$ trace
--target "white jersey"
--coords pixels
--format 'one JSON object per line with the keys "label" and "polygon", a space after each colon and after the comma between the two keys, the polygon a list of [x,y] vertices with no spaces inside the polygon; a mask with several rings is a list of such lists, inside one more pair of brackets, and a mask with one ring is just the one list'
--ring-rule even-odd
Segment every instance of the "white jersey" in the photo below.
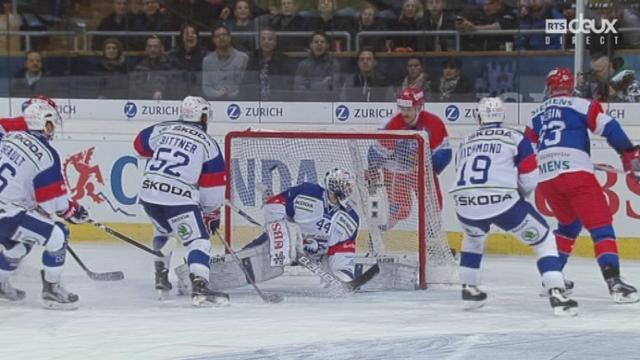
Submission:
{"label": "white jersey", "polygon": [[38,208],[50,216],[68,210],[69,200],[66,187],[62,173],[59,155],[44,136],[35,132],[25,132],[19,131],[9,133],[3,136],[0,142],[0,209],[16,208],[14,210],[24,208],[31,210]]}
{"label": "white jersey", "polygon": [[353,277],[354,271],[355,244],[359,225],[359,217],[351,206],[343,207],[342,205],[330,206],[325,189],[317,184],[304,183],[290,188],[286,191],[270,198],[265,206],[265,222],[271,222],[286,219],[295,223],[299,226],[303,239],[316,241],[323,250],[323,255],[328,255],[329,265],[332,271],[343,271]]}
{"label": "white jersey", "polygon": [[537,165],[534,151],[531,143],[521,132],[494,124],[483,126],[465,138],[456,155],[456,182],[451,190],[456,206],[457,213],[464,218],[473,219],[486,219],[497,215],[507,210],[515,204],[520,197],[519,192],[529,193],[535,186],[537,171]]}
{"label": "white jersey", "polygon": [[134,148],[140,156],[150,158],[146,166],[142,181],[142,188],[139,195],[141,200],[149,203],[165,205],[200,205],[207,211],[219,208],[223,204],[224,196],[225,174],[224,161],[219,147],[215,140],[196,124],[178,121],[161,123],[144,129],[137,136],[134,142]]}

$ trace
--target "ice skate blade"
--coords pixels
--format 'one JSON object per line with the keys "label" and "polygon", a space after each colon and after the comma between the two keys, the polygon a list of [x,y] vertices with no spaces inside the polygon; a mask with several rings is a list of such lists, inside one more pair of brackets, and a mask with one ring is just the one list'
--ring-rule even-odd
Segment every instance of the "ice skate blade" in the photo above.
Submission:
{"label": "ice skate blade", "polygon": [[623,294],[617,293],[611,294],[611,295],[615,303],[622,304],[635,303],[639,301],[640,301],[640,298],[639,298],[637,293],[633,293],[629,294],[626,296]]}
{"label": "ice skate blade", "polygon": [[466,311],[473,311],[481,308],[485,305],[486,301],[486,300],[475,301],[473,300],[463,300],[463,309]]}
{"label": "ice skate blade", "polygon": [[167,300],[170,295],[170,291],[168,290],[162,290],[158,289],[157,292],[157,298],[160,302],[161,301]]}
{"label": "ice skate blade", "polygon": [[0,298],[0,304],[15,305],[23,305],[26,301],[26,297],[25,297],[18,299],[14,300],[6,298]]}
{"label": "ice skate blade", "polygon": [[561,306],[558,306],[553,308],[554,315],[560,317],[570,317],[577,316],[578,312],[576,307],[569,307],[569,308]]}
{"label": "ice skate blade", "polygon": [[77,310],[78,306],[77,302],[69,303],[61,303],[49,300],[42,299],[42,305],[45,309],[50,310],[61,310],[68,311]]}
{"label": "ice skate blade", "polygon": [[222,297],[217,297],[212,300],[207,298],[207,296],[201,295],[192,296],[192,305],[195,307],[224,307],[230,305],[229,299]]}

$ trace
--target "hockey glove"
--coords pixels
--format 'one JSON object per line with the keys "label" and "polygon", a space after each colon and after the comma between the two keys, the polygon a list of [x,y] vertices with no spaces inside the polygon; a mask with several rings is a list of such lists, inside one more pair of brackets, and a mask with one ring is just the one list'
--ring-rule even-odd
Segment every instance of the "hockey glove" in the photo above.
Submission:
{"label": "hockey glove", "polygon": [[220,225],[220,210],[219,208],[217,209],[207,213],[203,214],[203,219],[207,227],[211,232],[212,234],[214,233],[219,229]]}
{"label": "hockey glove", "polygon": [[75,201],[70,200],[67,211],[57,213],[59,216],[70,223],[75,224],[80,224],[84,223],[89,220],[89,215],[87,210],[83,206],[79,204]]}
{"label": "hockey glove", "polygon": [[638,144],[632,148],[624,151],[621,156],[624,170],[631,173],[637,181],[640,181],[640,146]]}
{"label": "hockey glove", "polygon": [[303,239],[303,248],[306,254],[312,258],[312,259],[317,260],[321,257],[327,253],[328,244],[327,240],[312,238]]}

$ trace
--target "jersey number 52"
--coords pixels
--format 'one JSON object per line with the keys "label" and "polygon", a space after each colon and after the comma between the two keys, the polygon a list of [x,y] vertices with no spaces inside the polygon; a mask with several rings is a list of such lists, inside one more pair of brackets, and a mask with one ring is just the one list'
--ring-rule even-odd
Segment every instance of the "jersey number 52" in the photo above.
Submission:
{"label": "jersey number 52", "polygon": [[160,172],[176,177],[180,177],[182,174],[175,169],[188,165],[190,161],[189,155],[177,150],[172,153],[172,149],[166,148],[158,148],[156,151],[156,156],[150,161],[148,169],[155,172]]}

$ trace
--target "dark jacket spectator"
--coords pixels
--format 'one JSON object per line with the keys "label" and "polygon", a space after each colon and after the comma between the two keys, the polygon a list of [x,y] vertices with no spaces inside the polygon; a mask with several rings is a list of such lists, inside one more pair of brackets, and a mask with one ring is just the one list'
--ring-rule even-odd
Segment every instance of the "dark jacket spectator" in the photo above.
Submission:
{"label": "dark jacket spectator", "polygon": [[199,32],[195,25],[187,23],[182,26],[180,33],[180,40],[178,46],[170,51],[168,57],[171,68],[171,88],[168,97],[174,99],[182,99],[186,94],[195,95],[201,94],[201,80],[202,62],[207,53],[207,49],[199,43]]}
{"label": "dark jacket spectator", "polygon": [[378,102],[393,101],[394,97],[393,90],[386,78],[377,68],[377,60],[374,51],[369,48],[365,48],[358,52],[357,61],[357,69],[355,73],[347,77],[342,88],[340,99],[342,101],[365,102]]}
{"label": "dark jacket spectator", "polygon": [[[513,8],[505,4],[503,0],[486,0],[482,7],[474,7],[463,11],[461,15],[463,20],[456,23],[456,28],[460,31],[466,33],[472,33],[479,30],[516,29],[518,25],[518,14]],[[505,42],[514,42],[514,36],[508,35],[501,36],[483,35],[473,35],[471,36],[463,36],[461,42],[462,50],[505,50]]]}
{"label": "dark jacket spectator", "polygon": [[[427,11],[425,11],[423,18],[423,29],[432,31],[443,30],[456,30],[455,25],[455,12],[447,10],[447,0],[427,0],[426,2]],[[424,37],[424,46],[419,46],[419,50],[432,51],[448,51],[455,50],[455,36],[441,36],[428,36]]]}
{"label": "dark jacket spectator", "polygon": [[[392,26],[392,30],[399,31],[414,31],[422,29],[422,21],[418,17],[420,6],[419,0],[404,0],[400,15],[397,20]],[[392,51],[416,51],[422,49],[418,49],[418,40],[419,36],[415,35],[403,35],[401,36],[395,36],[391,37],[392,47]]]}
{"label": "dark jacket spectator", "polygon": [[[546,4],[544,0],[530,0],[527,4],[521,8],[520,29],[526,30],[529,29],[545,29],[546,20],[559,18],[551,6]],[[558,49],[562,49],[562,39],[561,35],[542,34],[524,34],[516,37],[516,49],[521,50],[537,50]]]}
{"label": "dark jacket spectator", "polygon": [[[347,16],[341,16],[337,14],[337,4],[336,0],[317,0],[317,10],[311,17],[309,22],[310,26],[310,29],[319,30],[326,32],[339,31],[354,32],[355,26],[353,19]],[[342,38],[334,37],[329,47],[335,51],[344,51],[346,48],[346,39]]]}
{"label": "dark jacket spectator", "polygon": [[69,86],[64,77],[54,78],[45,72],[43,66],[43,59],[41,54],[36,51],[28,51],[25,56],[24,66],[16,75],[12,82],[10,95],[14,97],[30,97],[39,94],[46,94],[51,97],[66,96],[70,95],[66,91]]}
{"label": "dark jacket spectator", "polygon": [[253,18],[253,4],[248,0],[237,0],[233,6],[233,18],[229,21],[226,22],[234,36],[233,43],[234,48],[247,53],[255,50],[256,48],[254,35],[249,36],[236,34],[239,32],[254,32],[257,30],[255,22]]}
{"label": "dark jacket spectator", "polygon": [[431,98],[430,93],[432,88],[431,81],[428,75],[424,70],[422,60],[416,56],[412,56],[407,59],[406,71],[406,75],[399,86],[399,90],[407,88],[414,88],[423,90],[424,94],[428,101]]}
{"label": "dark jacket spectator", "polygon": [[150,99],[159,100],[164,98],[166,89],[168,84],[168,72],[171,68],[168,58],[164,54],[164,48],[160,39],[154,36],[150,36],[147,40],[145,48],[145,57],[134,69],[130,76],[130,94],[133,99]]}
{"label": "dark jacket spectator", "polygon": [[[158,0],[141,0],[142,6],[142,12],[136,15],[133,28],[134,31],[149,32],[165,32],[173,30],[171,26],[170,18],[165,14],[160,11],[160,6]],[[141,37],[136,37],[134,44],[135,50],[141,50],[145,48],[145,40],[146,36]],[[161,37],[164,47],[168,48],[170,44],[170,39],[166,37]]]}
{"label": "dark jacket spectator", "polygon": [[[308,19],[303,18],[298,12],[298,7],[295,0],[281,0],[281,7],[278,13],[273,14],[268,25],[277,31],[306,31],[310,29],[308,22]],[[301,51],[305,49],[307,45],[307,39],[300,37],[285,37],[280,46],[282,51]]]}
{"label": "dark jacket spectator", "polygon": [[249,60],[243,82],[241,97],[245,100],[258,101],[266,101],[283,100],[288,99],[291,95],[291,75],[288,74],[287,69],[289,61],[282,53],[278,51],[277,42],[277,38],[274,30],[270,28],[262,28],[259,34],[259,49],[255,50]]}
{"label": "dark jacket spectator", "polygon": [[103,54],[96,67],[93,74],[97,83],[97,87],[95,97],[103,99],[114,99],[118,98],[123,99],[128,97],[127,88],[128,84],[127,67],[126,59],[123,52],[123,46],[117,38],[108,38],[104,41],[103,48]]}
{"label": "dark jacket spectator", "polygon": [[460,60],[452,58],[450,58],[443,63],[442,75],[438,81],[432,83],[433,89],[433,101],[454,102],[472,102],[476,100],[474,84],[471,80],[462,73],[462,64]]}
{"label": "dark jacket spectator", "polygon": [[[389,29],[382,20],[377,17],[377,11],[374,6],[368,5],[361,12],[356,25],[356,30],[351,34],[355,42],[357,33],[364,31],[386,31]],[[386,51],[390,45],[390,41],[383,36],[369,36],[361,38],[360,48],[368,47],[377,52]]]}
{"label": "dark jacket spectator", "polygon": [[[129,11],[129,7],[128,0],[113,0],[114,11],[110,14],[102,19],[97,27],[97,31],[130,31],[133,29],[135,17],[133,13]],[[125,50],[129,49],[130,38],[123,36],[103,36],[95,35],[92,40],[92,46],[94,50],[102,50],[104,41],[108,38],[114,37],[120,41]]]}
{"label": "dark jacket spectator", "polygon": [[317,30],[311,38],[309,45],[310,51],[308,57],[301,61],[298,65],[294,79],[294,89],[299,100],[315,101],[330,101],[334,100],[334,94],[339,88],[340,67],[338,62],[334,57],[329,54],[329,44],[327,35],[323,32]]}
{"label": "dark jacket spectator", "polygon": [[223,100],[234,99],[238,97],[240,89],[246,69],[248,60],[247,54],[237,50],[231,46],[230,31],[225,25],[218,25],[213,32],[213,40],[216,50],[210,53],[203,59],[202,72],[202,90],[205,97],[211,100]]}
{"label": "dark jacket spectator", "polygon": [[640,101],[640,82],[636,81],[635,71],[628,69],[623,58],[600,53],[593,55],[590,64],[590,71],[580,75],[577,79],[576,90],[576,95],[591,99],[596,99],[603,102],[636,102]]}

